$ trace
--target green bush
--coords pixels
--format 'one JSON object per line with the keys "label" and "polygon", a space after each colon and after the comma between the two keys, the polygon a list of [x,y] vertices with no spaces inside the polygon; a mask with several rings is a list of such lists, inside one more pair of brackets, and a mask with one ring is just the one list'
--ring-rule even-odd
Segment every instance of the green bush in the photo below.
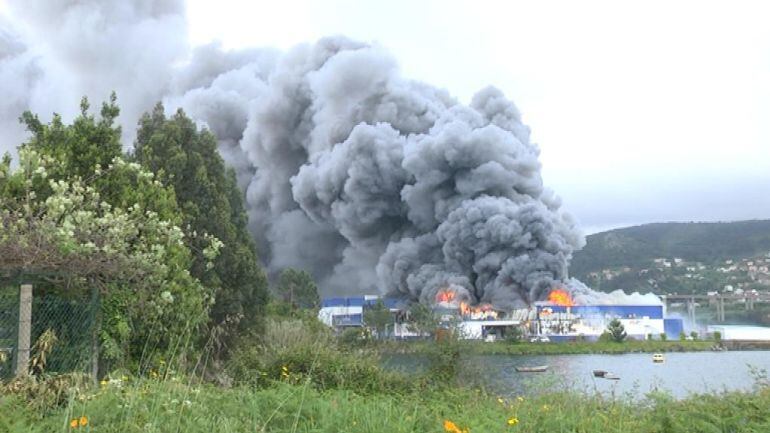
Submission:
{"label": "green bush", "polygon": [[623,326],[621,322],[617,319],[613,319],[608,325],[606,332],[610,334],[611,340],[618,343],[622,342],[626,339],[627,335]]}
{"label": "green bush", "polygon": [[276,382],[299,384],[307,382],[319,390],[340,389],[347,389],[366,394],[378,392],[391,393],[401,393],[411,391],[417,382],[398,373],[385,371],[380,368],[378,359],[372,352],[360,349],[356,350],[339,345],[330,330],[316,320],[302,320],[298,319],[282,320],[269,319],[266,323],[265,332],[254,344],[241,343],[228,363],[227,371],[236,384],[246,384],[260,386],[268,386]]}
{"label": "green bush", "polygon": [[660,340],[663,341],[667,341],[667,334],[663,333],[661,333],[660,336]]}
{"label": "green bush", "polygon": [[722,338],[722,335],[720,331],[715,331],[713,334],[713,339],[718,342],[721,342]]}

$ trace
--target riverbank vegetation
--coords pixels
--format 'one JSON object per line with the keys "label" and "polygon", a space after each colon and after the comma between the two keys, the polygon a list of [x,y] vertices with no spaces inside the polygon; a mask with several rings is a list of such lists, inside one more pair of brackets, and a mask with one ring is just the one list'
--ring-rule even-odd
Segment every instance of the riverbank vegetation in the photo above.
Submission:
{"label": "riverbank vegetation", "polygon": [[5,384],[0,401],[0,431],[13,433],[60,432],[243,432],[535,432],[762,432],[770,430],[770,389],[765,372],[757,371],[754,391],[696,395],[678,401],[664,393],[611,396],[563,390],[553,386],[534,387],[524,395],[499,395],[473,384],[473,370],[467,368],[464,343],[448,335],[441,341],[424,342],[426,368],[421,372],[408,375],[381,369],[375,352],[367,348],[352,348],[338,342],[328,329],[320,325],[312,316],[295,310],[293,317],[277,316],[266,319],[263,335],[248,342],[242,340],[218,379],[180,369],[179,363],[159,359],[147,372],[115,371],[95,385],[84,375],[39,375]]}
{"label": "riverbank vegetation", "polygon": [[259,386],[241,385],[225,388],[174,375],[157,378],[138,378],[127,376],[109,379],[97,387],[68,389],[62,405],[43,408],[33,407],[18,395],[7,395],[0,399],[0,430],[11,433],[63,432],[87,431],[111,433],[152,432],[370,432],[587,432],[646,432],[665,433],[692,432],[770,432],[770,388],[758,388],[755,392],[700,395],[677,401],[664,394],[650,394],[640,402],[594,395],[580,395],[568,392],[537,393],[525,396],[496,396],[472,389],[433,385],[413,390],[384,388],[371,392],[359,392],[348,387],[319,388],[311,375],[297,375],[290,370],[285,377]]}

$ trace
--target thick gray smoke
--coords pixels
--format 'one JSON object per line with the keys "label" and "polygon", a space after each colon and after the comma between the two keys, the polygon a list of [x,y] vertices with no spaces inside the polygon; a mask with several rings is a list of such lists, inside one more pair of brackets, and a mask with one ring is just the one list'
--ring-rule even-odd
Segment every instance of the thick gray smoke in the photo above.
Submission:
{"label": "thick gray smoke", "polygon": [[5,150],[20,142],[21,131],[14,121],[25,108],[44,114],[57,111],[71,118],[82,94],[101,101],[114,89],[118,92],[128,143],[139,115],[161,98],[170,112],[180,107],[219,137],[222,156],[237,170],[239,183],[245,190],[252,231],[260,246],[260,254],[272,272],[291,266],[312,271],[326,295],[381,292],[413,300],[433,302],[438,291],[448,287],[472,302],[489,302],[503,308],[523,306],[544,298],[552,287],[565,282],[571,254],[585,242],[571,218],[560,209],[560,202],[543,184],[537,150],[516,107],[496,88],[481,89],[468,106],[460,103],[443,90],[401,77],[393,57],[382,48],[341,38],[329,38],[282,53],[268,49],[226,51],[216,44],[190,49],[185,38],[184,6],[178,1],[126,0],[59,2],[11,2],[15,27],[3,20],[0,35],[0,124]]}

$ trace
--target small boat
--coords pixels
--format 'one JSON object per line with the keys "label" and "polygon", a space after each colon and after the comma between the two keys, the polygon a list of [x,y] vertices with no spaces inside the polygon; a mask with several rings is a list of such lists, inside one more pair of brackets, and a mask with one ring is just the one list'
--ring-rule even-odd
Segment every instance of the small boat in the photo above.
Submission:
{"label": "small boat", "polygon": [[529,367],[523,366],[516,366],[515,369],[518,372],[545,372],[548,368],[547,364],[542,366],[533,366]]}
{"label": "small boat", "polygon": [[604,379],[611,380],[620,380],[620,377],[612,373],[608,372],[603,376]]}
{"label": "small boat", "polygon": [[593,374],[595,378],[596,377],[603,378],[608,372],[604,370],[593,370]]}
{"label": "small boat", "polygon": [[665,360],[664,355],[660,353],[655,353],[657,354],[653,354],[652,359],[654,363],[663,363]]}

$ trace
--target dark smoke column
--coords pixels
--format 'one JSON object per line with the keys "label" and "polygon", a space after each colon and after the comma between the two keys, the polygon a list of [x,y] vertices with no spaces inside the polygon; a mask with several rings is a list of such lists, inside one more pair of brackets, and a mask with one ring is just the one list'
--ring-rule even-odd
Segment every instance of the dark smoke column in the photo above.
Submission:
{"label": "dark smoke column", "polygon": [[481,90],[469,106],[459,104],[442,90],[401,78],[392,58],[381,49],[343,39],[323,39],[313,46],[301,46],[281,58],[267,77],[264,91],[256,101],[240,147],[249,157],[255,172],[247,192],[256,231],[269,255],[272,268],[295,266],[310,270],[319,278],[326,294],[347,294],[378,291],[411,300],[433,303],[437,291],[448,286],[472,303],[489,302],[503,308],[523,306],[543,297],[551,287],[564,279],[573,250],[583,245],[583,239],[568,216],[560,211],[560,201],[542,186],[538,148],[529,141],[529,129],[522,123],[518,109],[495,88]]}
{"label": "dark smoke column", "polygon": [[382,289],[390,293],[432,303],[439,290],[450,288],[471,302],[491,303],[500,308],[522,307],[547,296],[548,291],[567,277],[567,269],[573,250],[582,246],[584,241],[570,217],[559,210],[560,203],[549,191],[543,188],[537,147],[529,142],[529,130],[521,122],[516,107],[494,88],[487,88],[475,96],[470,107],[454,107],[425,135],[413,138],[407,146],[404,167],[414,175],[415,181],[403,187],[402,197],[409,206],[408,218],[420,231],[419,235],[406,237],[389,245],[377,268]]}

